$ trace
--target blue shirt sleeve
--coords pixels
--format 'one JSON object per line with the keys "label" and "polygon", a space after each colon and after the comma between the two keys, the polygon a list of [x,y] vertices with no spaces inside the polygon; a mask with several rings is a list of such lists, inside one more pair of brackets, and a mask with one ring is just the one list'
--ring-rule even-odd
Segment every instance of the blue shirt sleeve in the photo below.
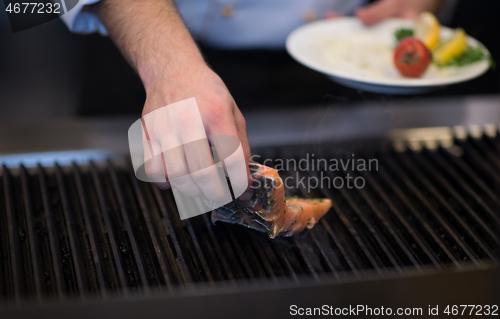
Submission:
{"label": "blue shirt sleeve", "polygon": [[[369,0],[222,0],[218,1],[204,0],[173,0],[189,31],[196,40],[212,46],[230,49],[253,49],[257,48],[278,49],[284,48],[287,36],[296,28],[313,20],[322,19],[325,12],[334,11],[344,15],[352,15],[356,8],[366,4]],[[101,0],[80,0],[76,6],[61,17],[72,32],[81,33],[91,33],[98,32],[103,35],[107,35],[107,30],[94,13],[83,10],[85,6],[96,3]],[[446,0],[443,10],[449,13],[453,12],[454,3],[458,0]]]}
{"label": "blue shirt sleeve", "polygon": [[355,9],[365,4],[368,0],[222,0],[218,1],[204,0],[175,0],[178,10],[193,37],[199,41],[212,46],[225,49],[283,49],[288,35],[295,29],[314,20],[323,19],[325,12],[334,11],[342,15],[352,15]]}
{"label": "blue shirt sleeve", "polygon": [[89,34],[90,33],[98,32],[102,35],[107,36],[108,34],[106,29],[95,14],[90,12],[87,12],[82,9],[87,5],[95,4],[101,0],[80,0],[77,5],[68,12],[64,14],[61,18],[68,27],[70,31],[77,33]]}
{"label": "blue shirt sleeve", "polygon": [[[307,17],[313,16],[315,20],[322,18],[322,14],[327,11],[333,10],[343,14],[352,14],[354,9],[364,4],[367,0],[244,0],[225,0],[221,3],[208,0],[172,0],[174,1],[183,20],[194,38],[209,45],[225,48],[270,48],[275,49],[284,47],[286,38],[291,31],[303,24],[309,22]],[[106,29],[94,13],[83,10],[85,6],[96,3],[101,0],[80,0],[77,6],[61,17],[72,32],[87,34],[97,32],[103,35],[107,35]]]}

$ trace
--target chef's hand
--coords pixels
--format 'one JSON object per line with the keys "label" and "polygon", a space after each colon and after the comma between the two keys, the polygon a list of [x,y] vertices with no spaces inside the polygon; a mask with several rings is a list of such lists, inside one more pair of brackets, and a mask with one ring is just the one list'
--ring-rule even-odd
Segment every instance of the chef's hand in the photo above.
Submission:
{"label": "chef's hand", "polygon": [[392,17],[397,18],[414,19],[422,12],[426,11],[436,13],[441,7],[444,1],[445,0],[378,0],[378,1],[358,9],[355,14],[365,25],[372,25]]}
{"label": "chef's hand", "polygon": [[[203,63],[199,65],[192,65],[183,72],[181,71],[174,76],[150,80],[147,90],[147,98],[143,111],[143,123],[147,131],[145,146],[146,161],[145,170],[151,180],[166,180],[155,183],[162,189],[174,187],[189,197],[204,195],[211,201],[221,203],[228,194],[215,166],[206,137],[210,138],[220,157],[225,158],[235,151],[234,141],[228,140],[228,136],[237,138],[241,143],[244,157],[223,160],[228,171],[242,173],[240,164],[245,160],[244,175],[237,173],[231,177],[232,187],[236,186],[236,179],[240,178],[240,182],[248,183],[248,166],[250,151],[246,135],[245,121],[241,113],[221,79]],[[162,156],[152,156],[148,153],[151,148],[157,154],[162,153]],[[184,100],[194,96],[196,103]],[[176,105],[170,104],[182,101]],[[249,199],[244,196],[240,199]],[[226,144],[233,142],[232,146]]]}
{"label": "chef's hand", "polygon": [[[144,145],[146,154],[150,146],[161,152],[169,149],[169,145],[182,145],[184,141],[192,141],[193,134],[197,137],[204,133],[208,138],[212,135],[228,135],[239,139],[243,150],[247,179],[250,180],[248,166],[251,154],[246,134],[245,120],[223,82],[207,65],[176,10],[171,0],[107,0],[99,2],[94,8],[105,26],[111,38],[141,78],[146,91],[147,97],[143,112],[143,125],[149,114],[167,105],[194,97],[197,103],[202,124],[194,126],[192,119],[183,112],[169,109],[161,118],[155,118],[151,127],[147,127],[147,134]],[[164,152],[146,163],[146,171],[149,177],[158,177],[158,174],[171,175],[158,184],[161,188],[171,187],[168,178],[176,180],[176,186],[187,195],[197,195],[204,194],[209,200],[218,201],[221,185],[219,177],[213,169],[199,171],[213,164],[208,143],[201,147],[192,148],[180,146],[171,151]],[[185,178],[176,178],[187,174]],[[249,197],[248,192],[242,198]],[[218,149],[216,142],[214,146]]]}

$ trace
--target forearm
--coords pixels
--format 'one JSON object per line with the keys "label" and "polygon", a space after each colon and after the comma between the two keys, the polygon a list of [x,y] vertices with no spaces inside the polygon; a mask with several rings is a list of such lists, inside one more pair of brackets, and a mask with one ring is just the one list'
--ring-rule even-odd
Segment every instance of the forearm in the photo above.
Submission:
{"label": "forearm", "polygon": [[156,79],[168,76],[174,76],[180,72],[188,72],[187,68],[194,68],[205,63],[197,47],[176,10],[171,0],[103,0],[96,8],[99,17],[107,29],[111,38],[131,65],[139,74],[145,86],[146,90]]}

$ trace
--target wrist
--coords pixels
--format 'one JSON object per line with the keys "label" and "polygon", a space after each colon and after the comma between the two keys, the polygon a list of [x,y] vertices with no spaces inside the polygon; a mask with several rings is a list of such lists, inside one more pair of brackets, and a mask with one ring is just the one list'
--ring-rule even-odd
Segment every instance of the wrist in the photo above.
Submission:
{"label": "wrist", "polygon": [[[147,92],[154,91],[160,84],[163,88],[169,82],[179,82],[190,77],[204,69],[209,69],[199,51],[196,48],[196,52],[184,53],[182,51],[160,57],[157,52],[153,52],[152,57],[148,57],[144,55],[142,61],[136,61],[137,71]],[[162,50],[158,50],[160,53]]]}

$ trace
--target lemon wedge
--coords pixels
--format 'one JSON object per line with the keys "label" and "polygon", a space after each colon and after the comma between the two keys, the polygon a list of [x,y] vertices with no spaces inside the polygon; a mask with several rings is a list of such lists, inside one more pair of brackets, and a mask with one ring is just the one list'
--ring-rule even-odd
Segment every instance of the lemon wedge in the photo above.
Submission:
{"label": "lemon wedge", "polygon": [[440,24],[437,18],[432,13],[428,12],[422,12],[417,18],[415,24],[415,37],[420,40],[426,45],[429,50],[433,51],[437,47],[440,37]]}
{"label": "lemon wedge", "polygon": [[467,37],[466,33],[463,29],[459,28],[455,32],[453,36],[448,40],[444,42],[435,50],[433,54],[433,58],[434,62],[441,65],[445,65],[450,62],[453,58],[461,56],[468,48]]}

